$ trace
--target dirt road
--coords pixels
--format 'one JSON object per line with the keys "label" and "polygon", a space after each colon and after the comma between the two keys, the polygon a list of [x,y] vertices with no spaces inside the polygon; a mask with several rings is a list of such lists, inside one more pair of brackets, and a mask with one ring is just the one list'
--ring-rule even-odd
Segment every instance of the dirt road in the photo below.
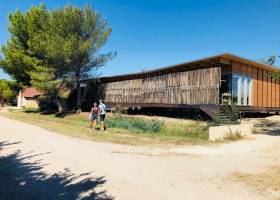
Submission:
{"label": "dirt road", "polygon": [[[280,164],[280,136],[272,136],[258,135],[253,138],[227,144],[207,147],[199,146],[161,148],[157,147],[137,147],[122,145],[100,143],[72,138],[47,131],[38,127],[9,119],[0,117],[0,161],[8,163],[4,169],[0,170],[0,182],[3,182],[3,173],[9,180],[4,184],[0,184],[0,195],[5,199],[11,198],[18,199],[27,193],[34,199],[119,199],[123,200],[140,199],[170,199],[223,200],[227,199],[234,200],[249,200],[274,199],[267,193],[258,191],[241,182],[237,182],[231,178],[233,172],[249,172],[254,173],[264,170],[268,167]],[[11,187],[18,185],[17,189],[10,191]]]}

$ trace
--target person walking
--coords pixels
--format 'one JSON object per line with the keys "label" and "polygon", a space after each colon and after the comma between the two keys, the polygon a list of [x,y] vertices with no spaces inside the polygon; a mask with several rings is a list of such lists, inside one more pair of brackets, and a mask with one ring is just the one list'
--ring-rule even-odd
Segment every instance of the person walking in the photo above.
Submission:
{"label": "person walking", "polygon": [[106,129],[105,122],[106,110],[106,106],[103,102],[101,98],[99,101],[99,107],[98,105],[99,109],[99,115],[101,123],[101,130],[105,130]]}
{"label": "person walking", "polygon": [[95,131],[97,127],[97,121],[99,110],[98,105],[97,107],[97,103],[94,103],[92,108],[91,110],[91,114],[90,112],[91,118],[90,116],[91,120],[91,126]]}

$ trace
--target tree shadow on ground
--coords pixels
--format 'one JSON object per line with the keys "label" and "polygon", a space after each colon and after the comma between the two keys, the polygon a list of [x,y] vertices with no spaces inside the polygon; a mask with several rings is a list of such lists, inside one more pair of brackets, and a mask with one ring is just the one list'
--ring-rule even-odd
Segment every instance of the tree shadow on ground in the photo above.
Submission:
{"label": "tree shadow on ground", "polygon": [[70,115],[74,115],[78,113],[77,112],[73,110],[61,112],[60,114],[57,110],[48,110],[32,109],[24,109],[23,111],[24,113],[33,114],[39,114],[37,113],[44,115],[53,115],[58,118],[63,118]]}
{"label": "tree shadow on ground", "polygon": [[[7,156],[0,155],[0,199],[4,200],[73,200],[77,199],[84,200],[112,200],[114,198],[106,194],[106,191],[97,192],[95,188],[102,186],[106,181],[104,177],[92,178],[88,178],[91,173],[76,175],[66,168],[63,172],[49,175],[42,171],[44,165],[40,163],[40,160],[30,161],[36,159],[38,155],[23,154],[19,151]],[[16,143],[0,142],[0,151],[5,148]]]}
{"label": "tree shadow on ground", "polygon": [[53,115],[58,118],[63,118],[70,115],[75,115],[78,113],[74,110],[70,110],[61,112],[60,113],[56,110],[47,110],[31,109],[24,109],[23,111],[24,113],[39,114],[37,113],[44,115]]}
{"label": "tree shadow on ground", "polygon": [[63,118],[67,116],[73,115],[77,115],[77,112],[75,111],[66,111],[61,113],[57,113],[54,115],[58,118]]}
{"label": "tree shadow on ground", "polygon": [[254,127],[255,129],[255,133],[260,134],[262,134],[274,136],[280,136],[280,122],[276,121],[271,121],[264,119],[262,119],[257,122]]}

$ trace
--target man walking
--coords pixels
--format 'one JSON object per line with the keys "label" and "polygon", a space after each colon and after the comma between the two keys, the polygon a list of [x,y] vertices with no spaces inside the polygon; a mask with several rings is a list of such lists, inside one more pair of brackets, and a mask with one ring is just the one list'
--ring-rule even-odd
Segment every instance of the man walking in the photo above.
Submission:
{"label": "man walking", "polygon": [[101,98],[99,101],[99,107],[98,105],[99,109],[99,113],[101,124],[101,130],[105,130],[106,129],[105,124],[106,108],[106,106],[103,102]]}

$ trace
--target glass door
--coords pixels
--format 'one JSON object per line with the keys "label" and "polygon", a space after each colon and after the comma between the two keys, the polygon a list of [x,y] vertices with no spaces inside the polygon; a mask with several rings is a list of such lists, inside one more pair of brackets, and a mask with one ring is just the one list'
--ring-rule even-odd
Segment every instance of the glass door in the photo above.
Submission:
{"label": "glass door", "polygon": [[250,76],[237,74],[233,73],[232,76],[231,82],[232,80],[231,87],[231,103],[232,105],[247,106],[251,106],[252,104],[252,79]]}

